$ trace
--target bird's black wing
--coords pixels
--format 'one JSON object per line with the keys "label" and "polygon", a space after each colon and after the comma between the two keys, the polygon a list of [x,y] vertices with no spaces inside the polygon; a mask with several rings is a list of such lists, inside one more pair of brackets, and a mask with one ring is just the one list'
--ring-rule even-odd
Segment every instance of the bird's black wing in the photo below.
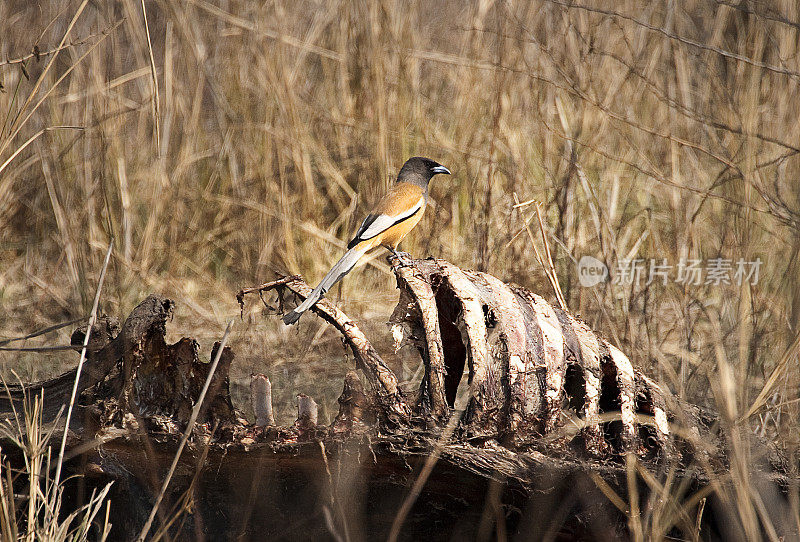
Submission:
{"label": "bird's black wing", "polygon": [[355,234],[352,240],[348,243],[347,247],[348,249],[353,248],[357,244],[362,241],[361,236],[375,221],[381,214],[369,214],[364,220]]}

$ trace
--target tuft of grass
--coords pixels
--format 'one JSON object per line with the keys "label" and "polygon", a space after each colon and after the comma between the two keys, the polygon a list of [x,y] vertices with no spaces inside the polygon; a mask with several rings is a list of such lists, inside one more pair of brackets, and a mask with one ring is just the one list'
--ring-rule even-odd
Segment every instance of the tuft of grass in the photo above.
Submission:
{"label": "tuft of grass", "polygon": [[59,424],[44,424],[42,416],[42,396],[25,397],[22,411],[14,413],[14,418],[0,422],[0,438],[9,443],[21,453],[24,464],[24,470],[13,469],[8,458],[4,456],[0,457],[0,534],[4,541],[21,541],[44,540],[49,542],[70,541],[107,540],[111,527],[108,518],[111,503],[107,498],[111,486],[110,482],[99,491],[93,491],[84,504],[74,509],[66,509],[62,506],[66,481],[60,481],[51,475],[59,462],[57,442],[51,442]]}

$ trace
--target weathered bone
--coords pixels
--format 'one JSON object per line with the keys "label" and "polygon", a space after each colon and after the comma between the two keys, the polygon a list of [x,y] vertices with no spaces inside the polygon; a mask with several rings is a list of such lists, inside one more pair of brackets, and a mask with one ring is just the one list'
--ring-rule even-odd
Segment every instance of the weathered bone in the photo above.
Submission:
{"label": "weathered bone", "polygon": [[[394,423],[402,423],[410,414],[410,410],[398,385],[397,377],[392,372],[354,321],[326,299],[322,299],[313,306],[312,310],[326,321],[330,323],[343,334],[361,368],[368,379],[379,403],[383,406],[382,412],[385,416],[385,420]],[[281,307],[284,303],[284,297],[288,291],[304,299],[311,293],[312,288],[297,276],[289,276],[252,288],[243,289],[236,296],[242,306],[244,296],[248,293],[258,293],[275,289],[281,297]]]}
{"label": "weathered bone", "polygon": [[460,269],[446,262],[438,262],[443,276],[461,304],[462,310],[457,324],[462,334],[462,339],[468,350],[468,359],[470,367],[470,396],[467,419],[470,424],[475,424],[475,432],[496,432],[496,428],[487,428],[485,414],[501,406],[503,391],[501,386],[502,368],[492,360],[486,340],[487,328],[480,295],[473,283],[468,279]]}
{"label": "weathered bone", "polygon": [[316,426],[318,419],[318,406],[313,398],[303,393],[297,395],[298,404],[297,407],[297,419],[295,423],[304,426]]}
{"label": "weathered bone", "polygon": [[413,297],[410,307],[402,302],[402,297],[390,320],[402,330],[407,326],[409,321],[413,321],[413,316],[407,312],[415,308],[419,315],[425,337],[423,343],[415,345],[427,359],[425,366],[426,370],[426,377],[423,382],[428,386],[427,393],[422,393],[422,397],[429,397],[430,403],[429,407],[433,415],[438,418],[444,417],[450,410],[447,403],[444,380],[446,371],[439,320],[439,315],[437,310],[433,291],[429,282],[420,270],[423,266],[419,265],[414,267],[397,267],[396,271],[398,275],[398,287],[409,296]]}
{"label": "weathered bone", "polygon": [[622,425],[622,439],[624,450],[629,451],[636,451],[637,442],[636,427],[636,407],[635,403],[636,395],[635,377],[633,367],[626,355],[614,346],[605,342],[607,348],[616,372],[616,376],[619,388],[619,397],[621,406],[620,413]]}
{"label": "weathered bone", "polygon": [[[618,348],[599,338],[587,325],[565,311],[553,307],[538,295],[518,286],[509,286],[491,275],[461,270],[442,260],[416,261],[413,267],[395,267],[402,298],[390,322],[403,325],[402,341],[413,343],[421,352],[426,371],[421,392],[440,390],[444,350],[450,346],[442,342],[440,303],[457,303],[456,309],[448,309],[466,347],[472,380],[472,400],[462,423],[472,436],[491,434],[520,436],[538,427],[542,435],[566,434],[559,429],[569,417],[563,410],[566,399],[573,405],[577,402],[576,413],[585,419],[580,426],[586,451],[593,456],[602,456],[612,449],[605,435],[618,436],[619,452],[632,451],[643,454],[654,442],[642,443],[638,431],[650,431],[641,424],[654,426],[655,441],[663,454],[672,451],[668,410],[663,390],[634,370],[630,360]],[[605,371],[609,374],[613,392],[610,404],[618,404],[618,419],[613,419],[614,410],[604,412],[601,406]],[[565,387],[568,367],[576,368],[581,380],[572,382],[568,398]],[[637,405],[637,394],[650,398]],[[442,289],[452,293],[441,297]],[[579,388],[581,397],[572,397]],[[431,404],[437,403],[432,393]]]}
{"label": "weathered bone", "polygon": [[259,427],[274,426],[275,422],[273,411],[272,398],[272,387],[269,378],[260,373],[251,375],[250,391],[251,405],[256,419],[254,424]]}
{"label": "weathered bone", "polygon": [[592,455],[601,455],[605,450],[605,443],[600,425],[600,407],[601,379],[600,346],[597,338],[586,324],[576,319],[570,315],[570,322],[579,342],[581,361],[583,369],[585,388],[585,405],[584,414],[587,424],[584,430],[587,451]]}
{"label": "weathered bone", "polygon": [[531,360],[530,351],[527,340],[523,314],[519,306],[518,300],[511,289],[504,283],[493,276],[483,273],[475,273],[477,279],[483,282],[493,293],[499,309],[496,314],[502,329],[505,346],[507,350],[508,362],[509,409],[508,430],[513,433],[517,431],[526,420],[532,409],[528,407],[530,402],[528,397],[533,391],[538,397],[539,391],[531,388],[538,388],[538,384],[534,370],[529,369]]}
{"label": "weathered bone", "polygon": [[353,370],[346,374],[342,393],[338,399],[339,407],[339,411],[332,425],[332,429],[335,434],[346,435],[350,433],[355,429],[361,429],[365,427],[367,423],[374,421],[374,414],[372,406],[364,392],[363,386],[358,376]]}

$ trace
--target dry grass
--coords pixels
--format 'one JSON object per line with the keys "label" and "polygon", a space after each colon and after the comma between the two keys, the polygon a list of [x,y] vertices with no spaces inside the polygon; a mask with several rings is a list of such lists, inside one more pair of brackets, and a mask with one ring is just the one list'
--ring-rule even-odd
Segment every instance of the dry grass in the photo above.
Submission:
{"label": "dry grass", "polygon": [[[605,2],[363,2],[136,1],[0,3],[0,83],[0,168],[0,336],[13,336],[88,312],[106,246],[115,238],[102,309],[124,315],[149,291],[161,291],[179,301],[178,329],[210,344],[224,321],[238,313],[233,292],[284,269],[318,279],[339,256],[360,215],[384,190],[407,156],[428,155],[450,167],[454,177],[434,180],[432,195],[437,202],[404,246],[413,255],[442,257],[520,283],[553,299],[546,274],[538,264],[524,224],[535,216],[514,201],[540,200],[561,288],[570,307],[683,397],[719,408],[733,428],[780,440],[792,453],[797,446],[798,400],[796,351],[762,389],[796,335],[800,312],[800,7],[790,0],[740,4],[709,0],[652,4],[625,0],[608,9]],[[231,334],[242,374],[255,370],[275,373],[276,394],[318,370],[324,378],[342,373],[348,365],[334,335],[308,318],[298,332],[262,318],[256,307]],[[588,253],[612,268],[622,259],[738,258],[764,261],[757,285],[608,284],[586,290],[578,284],[575,261]],[[334,295],[377,335],[395,297],[392,278],[379,259],[353,273]],[[63,359],[24,358],[2,352],[1,363],[38,377],[57,371]],[[740,482],[743,521],[759,515],[746,482]],[[299,367],[292,361],[312,355],[324,363]],[[736,423],[760,399],[746,425]]]}
{"label": "dry grass", "polygon": [[110,506],[107,497],[112,484],[108,484],[98,491],[93,491],[83,504],[72,510],[64,495],[66,487],[52,471],[61,469],[63,457],[54,455],[58,443],[51,442],[57,426],[45,424],[42,417],[42,396],[27,397],[23,408],[16,412],[13,419],[0,421],[0,438],[15,445],[21,453],[24,469],[15,466],[4,456],[0,462],[0,538],[3,542],[30,541],[39,540],[51,542],[84,542],[90,540],[106,541],[111,527],[108,521]]}

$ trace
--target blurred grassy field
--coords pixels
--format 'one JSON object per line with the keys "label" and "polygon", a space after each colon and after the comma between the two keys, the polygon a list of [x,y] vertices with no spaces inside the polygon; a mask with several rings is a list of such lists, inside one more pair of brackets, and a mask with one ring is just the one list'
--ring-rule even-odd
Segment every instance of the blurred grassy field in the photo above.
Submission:
{"label": "blurred grassy field", "polygon": [[[179,304],[171,336],[195,335],[207,353],[229,318],[239,317],[234,292],[272,278],[275,271],[300,272],[313,283],[337,260],[352,230],[410,155],[426,155],[450,167],[453,177],[436,177],[430,190],[435,203],[403,248],[418,257],[436,256],[516,282],[554,300],[531,243],[540,241],[532,205],[515,208],[515,201],[541,201],[556,267],[569,307],[675,392],[697,403],[719,406],[734,419],[749,408],[798,332],[800,307],[800,7],[792,0],[737,4],[718,1],[588,3],[493,1],[264,2],[190,0],[82,2],[0,2],[0,337],[12,337],[89,312],[106,247],[113,237],[115,247],[101,303],[104,312],[122,317],[151,290],[173,297]],[[314,392],[330,405],[350,364],[336,334],[309,315],[293,330],[251,304],[231,337],[241,377],[260,370],[280,380],[275,390]],[[684,285],[673,280],[580,287],[575,263],[583,254],[597,257],[613,270],[624,259],[701,259],[762,260],[758,284]],[[384,323],[396,298],[394,280],[379,253],[329,294],[360,322],[395,366],[413,374],[411,359],[391,357]],[[798,371],[796,357],[790,357],[752,425],[794,447],[797,443]],[[0,351],[3,372],[39,379],[75,362],[75,355],[24,355]],[[49,336],[47,344],[65,344],[65,332]]]}

